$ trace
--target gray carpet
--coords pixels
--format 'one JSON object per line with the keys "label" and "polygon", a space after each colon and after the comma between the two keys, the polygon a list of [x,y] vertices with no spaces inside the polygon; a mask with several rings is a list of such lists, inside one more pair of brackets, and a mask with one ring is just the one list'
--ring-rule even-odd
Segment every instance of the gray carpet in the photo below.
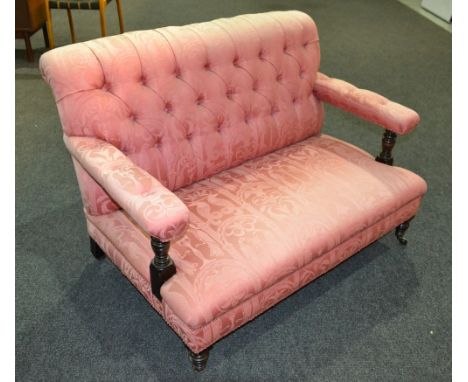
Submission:
{"label": "gray carpet", "polygon": [[[16,376],[18,381],[196,381],[447,381],[451,379],[451,35],[395,0],[357,0],[181,1],[123,0],[126,30],[146,29],[168,25],[177,25],[232,15],[284,9],[300,9],[311,15],[318,24],[321,41],[323,72],[376,91],[421,113],[422,121],[415,133],[399,139],[395,152],[396,164],[412,170],[427,179],[429,190],[419,214],[408,232],[409,246],[403,247],[389,234],[214,346],[206,372],[195,374],[191,371],[183,344],[131,285],[108,260],[98,262],[90,255],[80,196],[69,157],[63,145],[57,112],[49,89],[38,74],[37,64],[26,63],[22,40],[16,43]],[[324,132],[352,142],[373,153],[378,152],[382,130],[340,111],[327,106]],[[97,12],[83,12],[74,18],[78,37],[82,41],[99,36],[99,21]],[[54,11],[56,43],[61,46],[70,42],[65,12]],[[109,33],[119,32],[114,1],[108,8]],[[38,56],[42,50],[42,37],[39,32],[32,40]]]}

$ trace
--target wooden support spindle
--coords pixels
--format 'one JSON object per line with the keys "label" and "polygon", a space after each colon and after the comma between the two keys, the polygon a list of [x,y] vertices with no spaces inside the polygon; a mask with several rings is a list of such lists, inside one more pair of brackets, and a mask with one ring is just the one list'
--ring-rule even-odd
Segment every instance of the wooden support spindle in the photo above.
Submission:
{"label": "wooden support spindle", "polygon": [[395,144],[397,135],[393,132],[389,130],[385,130],[382,140],[382,152],[374,159],[378,162],[386,164],[391,166],[393,163],[392,150]]}
{"label": "wooden support spindle", "polygon": [[160,293],[160,290],[164,282],[166,281],[176,273],[176,269],[174,264],[168,253],[170,245],[170,242],[163,242],[155,237],[151,237],[151,245],[155,254],[153,259],[150,264],[150,269],[151,285],[153,294],[161,301],[162,297]]}

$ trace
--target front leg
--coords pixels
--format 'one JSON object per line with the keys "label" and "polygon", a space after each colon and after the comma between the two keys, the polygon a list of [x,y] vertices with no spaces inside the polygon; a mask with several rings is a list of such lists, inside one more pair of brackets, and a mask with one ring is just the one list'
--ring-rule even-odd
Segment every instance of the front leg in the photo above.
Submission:
{"label": "front leg", "polygon": [[150,273],[152,292],[161,302],[162,298],[160,291],[163,283],[173,276],[176,272],[175,266],[172,260],[168,254],[170,243],[161,241],[155,237],[151,237],[151,245],[155,254],[153,259],[150,264]]}
{"label": "front leg", "polygon": [[210,348],[208,348],[199,353],[195,353],[188,349],[188,354],[190,361],[191,361],[193,370],[194,370],[199,372],[204,370],[208,361]]}

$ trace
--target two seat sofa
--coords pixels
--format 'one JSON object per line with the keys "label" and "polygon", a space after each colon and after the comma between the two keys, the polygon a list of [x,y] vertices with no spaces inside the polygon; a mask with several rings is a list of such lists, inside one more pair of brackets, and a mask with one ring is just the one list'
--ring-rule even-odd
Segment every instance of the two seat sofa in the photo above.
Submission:
{"label": "two seat sofa", "polygon": [[[42,75],[52,88],[64,133],[64,140],[72,158],[82,196],[92,252],[96,257],[107,255],[187,345],[194,370],[204,369],[211,345],[393,229],[401,243],[405,244],[404,234],[426,191],[425,181],[409,171],[393,166],[392,150],[397,135],[408,134],[419,123],[418,113],[371,92],[319,73],[319,39],[315,23],[308,15],[295,11],[247,15],[184,26],[131,32],[59,48],[42,55],[40,62]],[[376,158],[351,144],[321,133],[325,101],[385,128],[381,152]]]}

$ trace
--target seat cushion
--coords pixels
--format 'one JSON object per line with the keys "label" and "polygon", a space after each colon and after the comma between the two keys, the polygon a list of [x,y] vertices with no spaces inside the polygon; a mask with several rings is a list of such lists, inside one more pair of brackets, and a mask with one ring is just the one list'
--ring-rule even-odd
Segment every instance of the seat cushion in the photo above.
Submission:
{"label": "seat cushion", "polygon": [[[170,254],[177,266],[177,274],[164,284],[161,291],[164,301],[181,320],[192,328],[201,327],[326,253],[407,204],[421,197],[426,192],[426,184],[420,177],[404,169],[375,162],[372,156],[349,144],[326,135],[308,139],[191,185],[176,192],[190,210],[190,226],[183,236],[171,244]],[[130,263],[149,281],[148,264],[153,256],[148,241],[132,240],[134,247],[124,249],[128,254]],[[143,235],[139,230],[131,235]]]}
{"label": "seat cushion", "polygon": [[[173,329],[194,353],[198,353],[209,347],[217,341],[267,310],[302,287],[341,263],[371,242],[378,239],[397,225],[415,215],[422,198],[418,198],[371,226],[355,235],[330,251],[272,285],[233,308],[220,315],[209,323],[199,328],[191,328],[176,315],[163,299],[162,303],[152,294],[150,283],[134,265],[135,256],[128,256],[132,253],[136,253],[138,258],[148,255],[147,262],[151,260],[152,255],[150,250],[148,237],[141,234],[138,229],[120,210],[102,216],[90,216],[97,224],[87,220],[88,232],[105,252],[108,257]],[[110,240],[105,236],[111,231]],[[147,263],[144,269],[146,274],[148,267]],[[148,250],[143,252],[139,249],[144,248]],[[166,284],[172,283],[172,278]]]}

